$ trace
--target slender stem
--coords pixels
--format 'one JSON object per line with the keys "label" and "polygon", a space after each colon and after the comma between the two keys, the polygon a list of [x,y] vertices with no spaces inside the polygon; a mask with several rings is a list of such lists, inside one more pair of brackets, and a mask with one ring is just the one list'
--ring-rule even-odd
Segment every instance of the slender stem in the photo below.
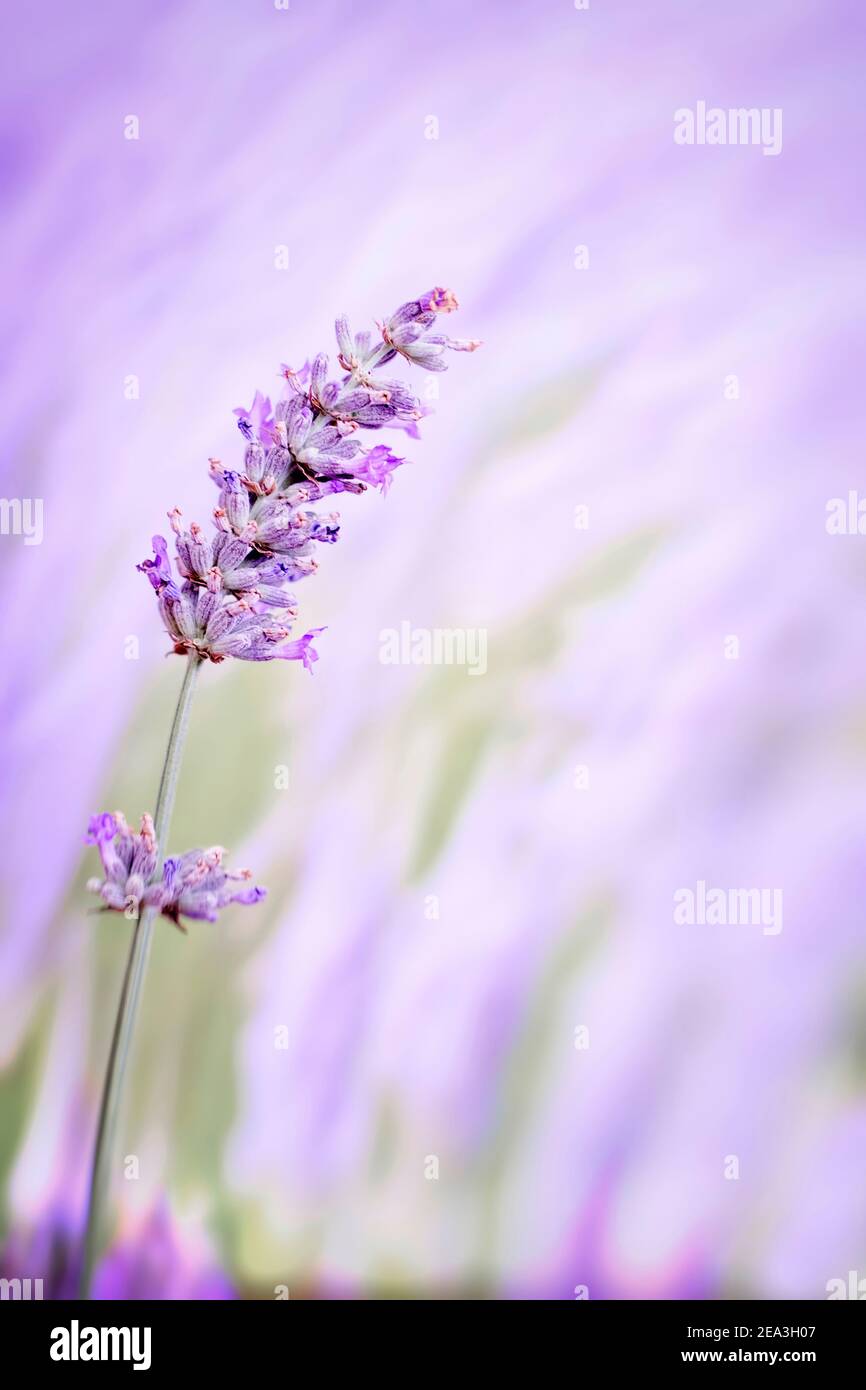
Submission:
{"label": "slender stem", "polygon": [[[89,1297],[94,1266],[100,1250],[116,1130],[131,1046],[151,944],[156,910],[146,907],[139,914],[132,940],[114,1028],[102,1094],[92,1167],[79,1294],[83,1298]],[[190,710],[200,658],[193,652],[189,658],[173,720],[160,781],[154,816],[154,829],[159,848],[159,871],[169,830]]]}

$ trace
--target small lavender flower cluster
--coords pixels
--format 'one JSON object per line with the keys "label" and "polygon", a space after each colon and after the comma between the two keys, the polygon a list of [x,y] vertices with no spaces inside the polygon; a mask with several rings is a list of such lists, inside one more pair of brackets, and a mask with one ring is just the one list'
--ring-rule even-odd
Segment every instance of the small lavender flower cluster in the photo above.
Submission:
{"label": "small lavender flower cluster", "polygon": [[380,326],[376,341],[370,331],[351,335],[345,316],[336,321],[338,360],[344,374],[339,381],[328,381],[328,357],[322,353],[299,371],[283,366],[288,392],[271,413],[271,401],[257,392],[250,410],[235,410],[246,445],[242,473],[225,469],[217,459],[210,462],[210,472],[219,489],[215,536],[209,539],[195,522],[186,529],[178,508],[169,513],[182,583],[174,582],[165,537],[153,537],[154,557],[139,565],[156,591],[163,621],[178,654],[193,653],[217,663],[230,656],[244,660],[301,659],[308,670],[318,658],[312,642],[320,628],[288,642],[297,607],[287,587],[316,570],[315,545],[335,543],[339,533],[339,515],[315,513],[308,505],[339,492],[362,493],[370,485],[386,493],[395,469],[405,461],[384,444],[368,447],[359,438],[360,430],[396,427],[417,438],[419,421],[426,412],[404,383],[378,374],[398,356],[429,371],[445,371],[445,350],[474,351],[479,341],[455,339],[434,331],[438,315],[458,308],[454,292],[438,288],[404,304]]}
{"label": "small lavender flower cluster", "polygon": [[86,842],[98,847],[105,877],[89,879],[87,888],[100,896],[106,909],[136,916],[142,908],[152,907],[183,929],[179,916],[215,922],[220,910],[232,903],[253,904],[265,897],[266,889],[254,886],[236,888],[237,883],[249,883],[252,871],[245,869],[229,871],[221,867],[225,850],[217,846],[206,850],[196,849],[164,861],[161,880],[150,883],[158,862],[158,848],[151,816],[142,815],[140,830],[136,835],[120,812],[99,814],[90,820]]}

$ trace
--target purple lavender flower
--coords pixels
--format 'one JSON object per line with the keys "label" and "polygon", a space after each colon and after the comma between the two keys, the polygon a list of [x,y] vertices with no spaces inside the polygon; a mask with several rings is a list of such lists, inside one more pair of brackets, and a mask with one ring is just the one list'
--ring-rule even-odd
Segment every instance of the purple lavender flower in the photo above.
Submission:
{"label": "purple lavender flower", "polygon": [[356,469],[356,476],[371,486],[378,487],[383,494],[387,493],[393,481],[392,476],[394,470],[407,460],[396,455],[385,445],[378,445],[368,452],[362,466]]}
{"label": "purple lavender flower", "polygon": [[106,909],[137,914],[140,907],[159,904],[160,894],[148,886],[158,861],[158,850],[152,818],[147,814],[142,816],[140,833],[134,834],[121,812],[107,813],[92,817],[85,842],[98,847],[104,874],[104,879],[93,878],[87,882],[88,890],[100,894]]}
{"label": "purple lavender flower", "polygon": [[438,315],[458,308],[454,292],[437,287],[400,307],[382,326],[379,339],[366,331],[352,335],[345,316],[335,322],[341,379],[329,381],[327,356],[321,353],[297,371],[282,365],[288,394],[274,406],[257,390],[251,408],[234,410],[246,442],[242,471],[227,469],[216,459],[210,459],[210,473],[220,492],[213,516],[217,534],[209,539],[195,522],[186,527],[178,508],[168,514],[175,537],[180,585],[173,577],[165,537],[153,537],[154,557],[139,564],[157,594],[162,619],[177,654],[195,653],[216,663],[230,657],[251,661],[301,660],[308,671],[319,657],[312,643],[320,628],[289,641],[297,607],[288,587],[317,570],[316,546],[336,542],[341,525],[338,513],[318,514],[308,505],[340,492],[360,493],[373,486],[386,494],[395,470],[406,461],[385,445],[365,446],[360,437],[362,429],[398,428],[418,438],[418,422],[428,412],[404,382],[379,375],[379,369],[399,356],[429,371],[443,371],[445,350],[473,351],[479,341],[452,339],[432,331]]}
{"label": "purple lavender flower", "polygon": [[[179,512],[172,519],[178,527],[178,567],[186,578],[178,587],[165,557],[165,539],[157,535],[153,541],[156,559],[140,564],[158,595],[160,612],[177,654],[195,653],[216,663],[228,657],[260,662],[276,658],[301,660],[308,670],[319,657],[311,643],[319,628],[292,642],[287,641],[296,612],[295,601],[286,595],[284,585],[313,571],[316,563],[306,552],[312,547],[301,541],[292,553],[288,526],[284,538],[288,554],[283,558],[273,555],[252,561],[247,545],[238,539],[232,545],[228,533],[220,532],[212,542],[202,542],[200,529],[194,526],[187,532],[179,531]],[[275,607],[280,610],[278,618],[270,612]]]}
{"label": "purple lavender flower", "polygon": [[[318,658],[313,642],[319,628],[291,641],[291,625],[298,611],[289,586],[316,571],[315,547],[336,542],[341,527],[338,513],[319,513],[311,505],[334,493],[361,493],[371,485],[385,492],[403,460],[386,446],[362,444],[361,431],[392,426],[414,434],[424,413],[416,396],[403,382],[376,373],[399,355],[428,370],[443,371],[445,349],[475,350],[475,340],[456,340],[431,332],[438,314],[458,307],[453,292],[437,288],[401,306],[382,327],[378,341],[368,331],[352,335],[345,317],[336,322],[340,379],[330,380],[327,355],[319,354],[299,371],[283,366],[287,395],[272,409],[270,399],[257,390],[250,408],[234,410],[245,444],[242,470],[225,468],[218,459],[210,459],[210,474],[220,492],[213,516],[216,534],[207,538],[198,524],[185,525],[178,507],[167,514],[175,536],[178,579],[174,576],[165,537],[153,536],[153,555],[138,566],[153,588],[174,652],[189,656],[164,762],[156,810],[160,838],[167,838],[190,705],[200,663],[234,657],[246,661],[300,660],[309,671]],[[104,814],[91,820],[87,839],[99,849],[105,877],[90,879],[87,888],[99,895],[106,909],[137,917],[126,978],[139,982],[146,967],[155,915],[216,921],[221,907],[259,902],[265,891],[249,884],[250,871],[225,871],[220,846],[167,858],[156,880],[159,850],[154,822],[146,815],[136,836],[121,816]],[[84,1295],[90,1288],[99,1248],[108,1166],[140,991],[124,988],[120,999],[114,1045],[109,1055],[93,1159],[80,1282]]]}
{"label": "purple lavender flower", "polygon": [[233,413],[238,417],[238,427],[248,441],[258,440],[265,444],[271,443],[274,437],[270,398],[263,396],[261,392],[256,391],[250,411],[238,407]]}
{"label": "purple lavender flower", "polygon": [[471,352],[481,346],[480,340],[468,339],[453,339],[445,335],[430,332],[438,313],[450,312],[460,307],[452,291],[437,288],[415,300],[403,304],[382,327],[383,339],[391,350],[381,360],[383,365],[398,353],[411,362],[432,371],[445,371],[448,365],[443,359],[445,349]]}
{"label": "purple lavender flower", "polygon": [[[133,832],[120,812],[101,814],[91,819],[86,840],[98,848],[105,878],[90,878],[86,888],[100,896],[106,909],[136,915],[144,908],[152,907],[184,930],[179,917],[215,922],[220,910],[232,903],[253,904],[264,898],[266,889],[250,885],[251,871],[246,869],[228,871],[221,866],[225,850],[218,846],[192,850],[179,857],[165,859],[161,880],[150,882],[158,861],[158,849],[151,816],[142,816],[140,833]],[[239,888],[240,882],[249,886]]]}

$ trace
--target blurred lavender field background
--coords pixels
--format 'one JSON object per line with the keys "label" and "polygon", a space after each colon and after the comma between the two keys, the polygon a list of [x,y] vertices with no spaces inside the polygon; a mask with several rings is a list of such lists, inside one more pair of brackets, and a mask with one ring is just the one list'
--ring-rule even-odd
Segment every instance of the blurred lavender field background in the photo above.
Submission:
{"label": "blurred lavender field background", "polygon": [[[293,664],[203,670],[169,848],[222,842],[271,889],[264,905],[180,932],[159,923],[127,1105],[116,1184],[118,1241],[97,1290],[107,1296],[380,1296],[826,1298],[828,1280],[866,1271],[866,955],[864,945],[866,778],[866,537],[827,532],[827,502],[864,488],[863,46],[861,5],[784,0],[708,5],[630,0],[396,3],[250,0],[48,3],[7,13],[2,58],[4,499],[44,499],[43,544],[0,535],[4,601],[0,994],[0,1273],[41,1278],[78,1225],[96,1104],[131,928],[89,912],[86,820],[99,808],[150,809],[181,672],[136,565],[173,504],[204,523],[215,499],[206,459],[242,457],[233,408],[279,390],[278,367],[333,348],[332,319],[342,310],[359,329],[433,285],[454,286],[463,307],[447,330],[486,341],[473,357],[452,357],[430,415],[388,497],[340,498],[344,533],[299,592],[300,631],[326,625],[312,677]],[[782,110],[783,147],[677,145],[673,112],[698,104]],[[379,635],[401,625],[487,631],[487,669],[383,664]],[[782,891],[781,927],[677,923],[674,894],[697,885]]]}

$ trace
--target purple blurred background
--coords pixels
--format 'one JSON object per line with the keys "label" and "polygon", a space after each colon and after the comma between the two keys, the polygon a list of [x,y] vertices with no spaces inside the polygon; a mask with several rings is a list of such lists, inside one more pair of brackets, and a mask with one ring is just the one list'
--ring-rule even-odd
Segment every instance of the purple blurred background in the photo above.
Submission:
{"label": "purple blurred background", "polygon": [[[547,1297],[827,1297],[827,1281],[866,1268],[866,1068],[863,823],[866,812],[866,536],[828,531],[828,502],[864,488],[863,16],[857,3],[556,2],[376,4],[257,0],[46,4],[6,16],[2,63],[4,498],[44,502],[42,544],[0,535],[4,601],[0,999],[0,1178],[7,1270],[39,1278],[47,1226],[76,1230],[88,1143],[128,939],[127,923],[88,914],[83,828],[98,808],[149,809],[180,675],[137,564],[171,505],[204,522],[214,501],[207,458],[241,459],[232,408],[279,389],[278,367],[332,347],[337,311],[362,328],[434,284],[454,286],[463,306],[448,330],[486,340],[474,357],[455,357],[389,497],[345,498],[341,541],[298,592],[303,629],[324,625],[317,669],[225,666],[204,671],[170,847],[223,842],[272,890],[264,908],[157,934],[125,1122],[116,1189],[120,1242],[102,1290],[128,1296],[152,1283],[176,1296],[419,1292]],[[380,635],[402,624],[487,632],[487,670],[382,664]],[[782,147],[676,144],[674,112],[699,104],[782,111]],[[675,921],[674,894],[698,886],[780,890],[781,918],[734,925]]]}

